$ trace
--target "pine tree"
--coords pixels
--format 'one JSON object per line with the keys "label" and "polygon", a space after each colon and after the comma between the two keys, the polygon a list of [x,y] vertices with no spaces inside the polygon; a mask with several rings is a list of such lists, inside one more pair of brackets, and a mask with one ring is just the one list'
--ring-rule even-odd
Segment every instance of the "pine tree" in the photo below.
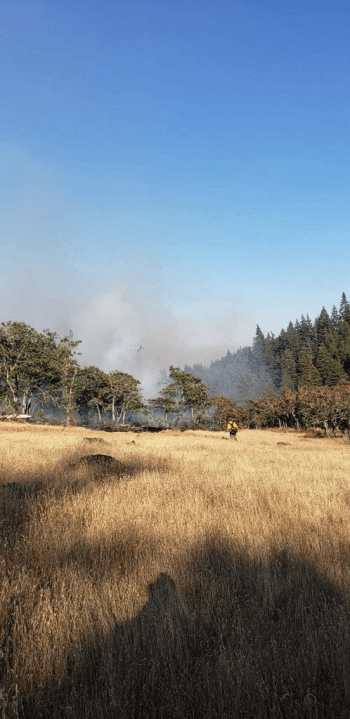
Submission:
{"label": "pine tree", "polygon": [[256,375],[251,370],[247,369],[241,376],[235,387],[234,395],[233,396],[234,400],[240,403],[244,402],[248,400],[257,398],[261,396],[261,390],[260,383]]}
{"label": "pine tree", "polygon": [[308,314],[302,318],[302,346],[312,349],[313,354],[315,352],[316,342],[315,327],[312,322]]}
{"label": "pine tree", "polygon": [[325,308],[323,307],[319,316],[316,320],[315,325],[315,330],[317,346],[318,348],[322,345],[328,346],[330,338],[334,332],[332,323],[330,318]]}
{"label": "pine tree", "polygon": [[313,364],[310,356],[306,356],[301,375],[299,382],[299,386],[320,386],[322,383],[320,375],[318,370]]}
{"label": "pine tree", "polygon": [[339,355],[345,375],[350,379],[350,325],[344,321],[340,326],[338,337],[338,343]]}
{"label": "pine tree", "polygon": [[257,324],[256,333],[253,342],[252,350],[250,360],[250,368],[254,371],[259,371],[260,367],[266,364],[267,360],[265,346],[265,338],[263,333]]}
{"label": "pine tree", "polygon": [[286,333],[287,348],[292,352],[294,359],[298,358],[297,357],[300,345],[300,338],[299,333],[294,326],[292,322],[289,322]]}
{"label": "pine tree", "polygon": [[345,322],[350,323],[350,305],[348,301],[347,300],[345,292],[343,292],[342,295],[341,299],[339,312],[340,322]]}
{"label": "pine tree", "polygon": [[[269,335],[265,338],[258,324],[253,342],[253,346],[249,358],[248,367],[243,376],[248,376],[251,372],[255,376],[254,385],[257,385],[258,397],[265,393],[264,392],[273,390],[278,384],[279,377],[278,370],[278,362],[273,357],[278,358],[278,352],[279,348],[278,341]],[[237,398],[237,391],[242,395],[243,388],[241,378],[235,387],[234,397]]]}
{"label": "pine tree", "polygon": [[296,390],[298,381],[297,374],[297,368],[293,353],[291,349],[286,349],[284,353],[281,361],[281,365],[282,379],[283,386],[287,387],[292,390]]}
{"label": "pine tree", "polygon": [[339,327],[339,323],[340,317],[339,319],[339,314],[334,304],[333,306],[331,316],[331,321],[333,328],[334,331],[337,332]]}
{"label": "pine tree", "polygon": [[316,364],[318,370],[323,384],[329,386],[333,386],[339,383],[340,380],[345,378],[342,364],[339,358],[332,356],[330,349],[326,345],[322,344],[319,348]]}

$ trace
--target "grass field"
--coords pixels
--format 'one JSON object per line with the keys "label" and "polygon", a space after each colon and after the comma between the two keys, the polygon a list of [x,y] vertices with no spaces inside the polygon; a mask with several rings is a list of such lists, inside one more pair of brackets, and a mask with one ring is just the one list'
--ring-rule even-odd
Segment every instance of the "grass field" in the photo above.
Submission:
{"label": "grass field", "polygon": [[[3,424],[0,428],[0,703],[2,719],[143,719],[310,718],[349,719],[350,711],[350,441],[345,439],[317,438],[302,432],[272,430],[239,432],[237,443],[224,433],[168,431],[160,434],[110,434],[83,429]],[[123,464],[113,475],[76,464],[81,456],[93,453],[109,453]],[[87,442],[84,437],[103,438],[107,444]]]}

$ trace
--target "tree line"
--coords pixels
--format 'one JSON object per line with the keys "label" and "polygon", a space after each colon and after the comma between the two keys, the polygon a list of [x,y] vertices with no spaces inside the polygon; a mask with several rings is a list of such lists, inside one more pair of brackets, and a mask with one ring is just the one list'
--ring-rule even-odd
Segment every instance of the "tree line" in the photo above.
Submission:
{"label": "tree line", "polygon": [[[43,415],[53,408],[63,413],[66,424],[73,424],[74,412],[78,413],[80,422],[106,421],[106,416],[112,424],[123,423],[138,416],[152,424],[183,427],[189,426],[224,429],[229,417],[234,416],[242,427],[290,426],[303,428],[320,426],[346,431],[350,430],[350,306],[343,292],[339,312],[334,306],[330,317],[324,307],[314,322],[303,316],[276,337],[271,332],[265,337],[258,325],[252,345],[212,363],[215,370],[214,380],[200,365],[182,368],[171,366],[165,375],[158,397],[145,401],[141,394],[139,381],[130,374],[117,370],[105,372],[94,366],[82,367],[77,363],[79,340],[73,340],[72,333],[62,338],[47,329],[40,333],[22,322],[8,322],[0,324],[0,400],[4,412]],[[221,367],[224,381],[229,377],[229,367],[235,367],[235,392],[223,391],[218,379]]]}
{"label": "tree line", "polygon": [[252,346],[241,348],[235,353],[227,352],[226,357],[213,361],[207,369],[200,365],[186,366],[185,370],[194,373],[203,380],[208,387],[210,395],[224,394],[239,403],[263,397],[267,392],[277,392],[286,387],[293,391],[297,391],[304,386],[332,387],[350,380],[350,305],[344,292],[341,298],[339,311],[334,305],[330,316],[324,307],[313,323],[308,315],[302,315],[300,319],[289,323],[286,329],[282,329],[277,337],[272,333],[264,335],[258,325]]}
{"label": "tree line", "polygon": [[77,361],[79,340],[74,340],[72,333],[62,338],[48,329],[39,332],[22,322],[3,322],[0,326],[0,401],[3,407],[2,414],[34,414],[40,417],[55,409],[63,414],[68,425],[73,423],[75,411],[79,414],[81,422],[86,423],[95,417],[100,424],[107,414],[112,424],[125,423],[127,417],[140,414],[153,422],[168,422],[171,416],[172,423],[183,423],[187,421],[198,424],[212,403],[207,394],[208,389],[200,379],[173,366],[169,368],[168,382],[161,390],[158,398],[145,401],[140,393],[140,382],[130,374],[117,370],[106,372],[94,366],[80,366]]}
{"label": "tree line", "polygon": [[43,416],[48,411],[55,409],[63,413],[67,424],[72,424],[74,411],[78,412],[82,420],[87,420],[91,411],[95,412],[100,421],[102,412],[110,412],[112,422],[124,420],[128,410],[136,411],[144,406],[139,390],[140,382],[131,375],[117,370],[107,373],[94,366],[86,367],[80,366],[77,361],[79,340],[73,340],[72,333],[62,338],[47,329],[40,333],[22,322],[7,322],[0,325],[0,400],[5,414],[9,412],[27,414],[32,413]]}
{"label": "tree line", "polygon": [[350,429],[350,384],[343,382],[332,387],[322,386],[301,386],[296,392],[284,387],[280,392],[268,392],[261,398],[256,400],[251,399],[241,405],[237,405],[237,418],[241,425],[252,429],[266,427],[292,427],[297,429],[320,428],[324,430],[339,430],[347,434]]}
{"label": "tree line", "polygon": [[307,315],[294,323],[290,322],[286,330],[282,330],[277,338],[270,333],[265,337],[258,326],[252,347],[252,363],[265,368],[270,381],[275,389],[279,390],[283,387],[287,387],[293,391],[297,391],[302,387],[333,387],[342,382],[350,382],[350,306],[343,292],[339,310],[334,305],[330,316],[324,307],[313,323]]}

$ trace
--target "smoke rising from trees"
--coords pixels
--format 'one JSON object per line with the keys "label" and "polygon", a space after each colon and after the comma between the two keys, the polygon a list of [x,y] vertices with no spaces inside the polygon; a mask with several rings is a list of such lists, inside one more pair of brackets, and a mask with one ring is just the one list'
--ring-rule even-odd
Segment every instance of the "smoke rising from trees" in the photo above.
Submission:
{"label": "smoke rising from trees", "polygon": [[[81,364],[98,366],[105,371],[111,371],[117,368],[130,373],[140,379],[146,396],[154,396],[158,390],[157,386],[160,370],[171,365],[182,366],[187,362],[200,361],[206,363],[216,356],[222,356],[227,346],[235,347],[235,323],[229,323],[226,316],[220,321],[215,320],[204,322],[193,320],[184,321],[175,317],[169,306],[164,313],[165,302],[161,305],[146,299],[142,304],[134,297],[132,292],[125,289],[108,292],[99,296],[72,318],[72,325],[76,337],[82,340],[81,349],[82,353]],[[134,348],[141,342],[148,345],[138,353]],[[229,346],[229,336],[232,340]]]}
{"label": "smoke rising from trees", "polygon": [[[116,237],[112,244],[99,208],[89,201],[89,214],[83,225],[65,185],[65,180],[54,167],[35,158],[18,145],[2,144],[0,148],[0,173],[6,180],[0,200],[2,239],[0,246],[0,260],[2,275],[0,294],[2,312],[1,321],[21,321],[41,332],[45,327],[63,336],[73,329],[75,339],[82,339],[80,364],[95,365],[106,371],[117,370],[131,373],[141,380],[145,396],[154,396],[157,392],[156,384],[161,369],[171,365],[182,366],[198,362],[207,365],[216,357],[220,357],[229,349],[233,351],[239,346],[238,331],[242,332],[247,320],[243,311],[227,310],[229,303],[224,299],[221,308],[214,304],[208,316],[210,297],[203,287],[203,293],[193,290],[198,305],[194,309],[189,295],[187,308],[192,317],[175,309],[178,298],[183,299],[184,289],[179,276],[178,295],[170,292],[161,258],[154,255],[142,238]],[[149,346],[137,354],[132,348],[142,343]],[[86,225],[96,228],[100,221],[101,229],[97,235],[94,228],[86,235]],[[83,245],[84,253],[77,249]]]}

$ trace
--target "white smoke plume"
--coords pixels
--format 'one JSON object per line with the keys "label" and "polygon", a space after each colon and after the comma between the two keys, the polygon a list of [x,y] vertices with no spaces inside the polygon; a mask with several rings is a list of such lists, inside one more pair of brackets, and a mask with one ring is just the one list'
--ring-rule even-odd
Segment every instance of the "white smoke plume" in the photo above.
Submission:
{"label": "white smoke plume", "polygon": [[[244,309],[231,298],[223,298],[222,302],[211,300],[209,284],[191,280],[186,289],[180,262],[181,253],[177,247],[173,265],[174,278],[170,278],[162,264],[161,248],[154,252],[140,236],[131,241],[120,236],[112,241],[105,228],[98,237],[85,237],[64,190],[63,178],[51,167],[35,159],[18,146],[0,145],[0,174],[4,188],[0,197],[1,232],[0,247],[0,261],[2,280],[0,287],[1,321],[22,321],[40,331],[47,328],[63,336],[72,328],[75,338],[81,340],[79,361],[84,365],[96,365],[105,371],[118,370],[130,373],[141,381],[145,399],[158,394],[157,382],[162,369],[199,363],[208,365],[210,361],[238,348],[247,317]],[[146,346],[139,353],[134,349],[141,344]],[[236,307],[237,311],[229,311],[228,307]]]}
{"label": "white smoke plume", "polygon": [[[101,295],[84,308],[72,319],[75,336],[82,341],[79,349],[82,353],[80,360],[83,365],[95,365],[106,371],[117,369],[132,374],[141,381],[145,397],[153,396],[158,392],[157,383],[161,369],[167,369],[171,364],[175,366],[198,363],[208,364],[214,358],[223,356],[229,350],[234,351],[237,347],[236,337],[238,318],[233,315],[225,316],[220,320],[214,318],[204,321],[190,319],[176,320],[169,308],[165,316],[164,305],[149,303],[147,308],[145,302],[141,305],[125,289],[111,291]],[[136,348],[142,344],[146,347],[138,352]]]}

